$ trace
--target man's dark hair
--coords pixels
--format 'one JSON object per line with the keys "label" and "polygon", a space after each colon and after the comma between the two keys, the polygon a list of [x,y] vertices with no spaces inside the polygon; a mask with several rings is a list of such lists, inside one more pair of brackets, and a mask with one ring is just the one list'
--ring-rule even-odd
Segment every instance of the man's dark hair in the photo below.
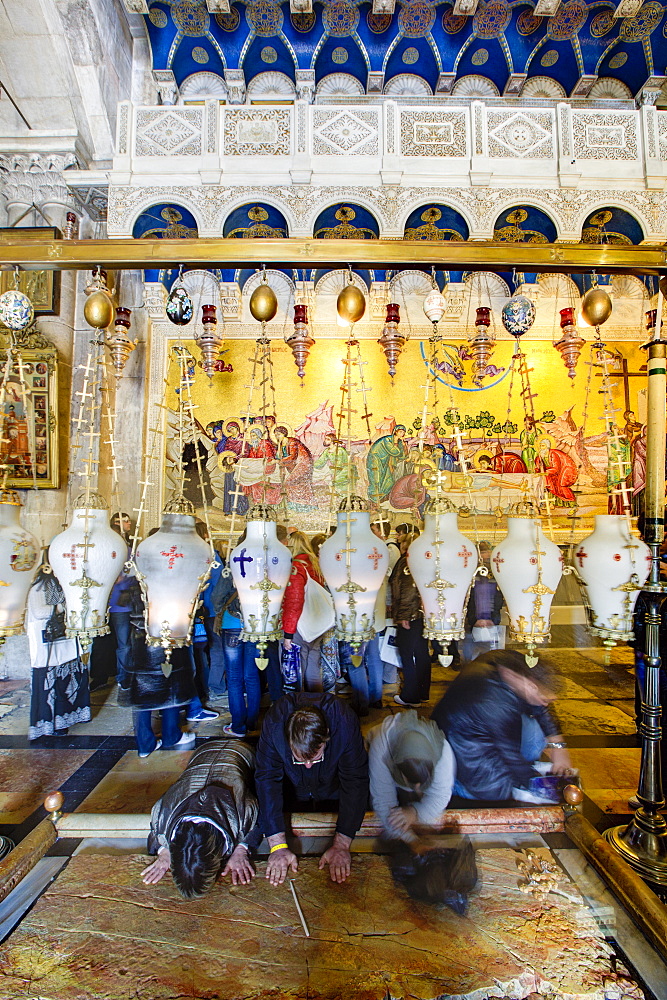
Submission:
{"label": "man's dark hair", "polygon": [[328,741],[330,734],[326,719],[320,708],[315,706],[307,708],[300,708],[291,713],[286,722],[286,735],[291,751],[300,758],[308,761]]}
{"label": "man's dark hair", "polygon": [[414,758],[407,758],[395,766],[403,778],[403,786],[415,789],[417,785],[420,785],[420,796],[432,781],[434,768],[433,762],[429,760],[422,760]]}
{"label": "man's dark hair", "polygon": [[515,650],[499,650],[486,652],[475,661],[479,664],[485,663],[496,668],[502,667],[528,679],[533,681],[541,687],[556,693],[562,688],[561,680],[551,663],[541,658],[533,668],[529,667],[523,654]]}
{"label": "man's dark hair", "polygon": [[225,860],[224,841],[220,832],[209,823],[198,823],[183,821],[177,827],[174,836],[170,843],[171,865],[174,882],[180,894],[186,899],[199,898],[209,891],[219,875]]}
{"label": "man's dark hair", "polygon": [[409,534],[415,531],[415,527],[412,523],[404,522],[397,525],[394,530],[396,534]]}

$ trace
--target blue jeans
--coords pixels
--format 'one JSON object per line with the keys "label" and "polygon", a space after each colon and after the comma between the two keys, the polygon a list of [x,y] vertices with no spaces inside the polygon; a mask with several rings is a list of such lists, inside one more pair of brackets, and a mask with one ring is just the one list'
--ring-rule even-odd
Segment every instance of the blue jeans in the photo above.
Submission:
{"label": "blue jeans", "polygon": [[128,670],[130,666],[131,651],[130,632],[130,611],[111,611],[109,615],[109,621],[116,640],[116,677],[119,687],[124,688],[128,686]]}
{"label": "blue jeans", "polygon": [[[520,752],[524,759],[532,763],[540,758],[546,746],[546,738],[537,720],[522,714],[522,726]],[[456,778],[453,788],[453,794],[466,799],[473,799],[476,797],[471,795],[463,785]]]}
{"label": "blue jeans", "polygon": [[[157,739],[153,731],[151,723],[151,709],[139,710],[135,709],[133,713],[135,736],[138,752],[148,754],[155,750],[157,743]],[[162,730],[162,742],[165,747],[172,746],[180,740],[182,733],[179,723],[180,706],[160,710]]]}
{"label": "blue jeans", "polygon": [[256,645],[250,642],[242,642],[240,638],[241,631],[225,629],[223,633],[223,645],[225,658],[230,711],[232,718],[232,729],[239,734],[256,728],[260,706],[261,693],[259,671],[255,661],[257,654]]}
{"label": "blue jeans", "polygon": [[366,645],[363,655],[362,663],[357,668],[350,663],[348,670],[348,674],[351,686],[353,690],[351,702],[353,709],[358,712],[367,712],[371,702],[381,701],[382,697],[383,669],[383,662],[380,657],[379,648],[379,637],[375,636]]}

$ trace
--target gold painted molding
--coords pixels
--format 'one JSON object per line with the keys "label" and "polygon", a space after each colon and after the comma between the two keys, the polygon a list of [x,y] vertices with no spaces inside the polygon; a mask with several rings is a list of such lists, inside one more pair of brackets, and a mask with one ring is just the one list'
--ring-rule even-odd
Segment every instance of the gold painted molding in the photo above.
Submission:
{"label": "gold painted molding", "polygon": [[356,267],[432,267],[448,270],[516,270],[532,272],[589,272],[594,269],[605,273],[654,274],[667,273],[667,251],[664,246],[646,245],[627,247],[579,244],[519,244],[469,241],[464,243],[392,240],[239,239],[197,238],[191,239],[43,240],[28,244],[3,236],[0,240],[0,266],[16,265],[28,269],[92,269],[96,264],[108,269],[173,267],[181,264],[223,268],[257,267],[263,264],[281,267],[338,267],[349,263]]}

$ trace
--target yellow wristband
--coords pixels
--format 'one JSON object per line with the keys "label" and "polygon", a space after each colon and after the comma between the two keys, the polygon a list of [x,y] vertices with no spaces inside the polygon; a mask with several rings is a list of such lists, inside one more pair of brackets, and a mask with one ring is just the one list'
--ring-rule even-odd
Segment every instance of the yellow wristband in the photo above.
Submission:
{"label": "yellow wristband", "polygon": [[287,843],[280,843],[271,847],[269,853],[271,854],[278,850],[283,849],[287,849],[288,847]]}

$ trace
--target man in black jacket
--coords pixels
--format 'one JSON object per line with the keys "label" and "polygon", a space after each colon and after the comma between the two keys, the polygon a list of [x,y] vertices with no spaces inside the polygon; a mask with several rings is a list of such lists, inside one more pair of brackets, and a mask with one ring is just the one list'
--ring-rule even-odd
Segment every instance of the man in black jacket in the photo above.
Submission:
{"label": "man in black jacket", "polygon": [[297,857],[287,846],[285,834],[283,783],[285,779],[292,785],[297,800],[321,803],[328,800],[337,800],[340,806],[333,843],[320,859],[320,870],[328,863],[331,880],[341,883],[349,876],[351,867],[350,845],[362,822],[369,795],[368,760],[357,718],[348,705],[331,694],[290,693],[277,700],[265,717],[258,746],[255,779],[260,809],[260,826],[268,840],[270,851],[266,875],[272,885],[282,884],[289,869],[297,872]]}
{"label": "man in black jacket", "polygon": [[494,801],[517,798],[523,801],[541,801],[529,791],[531,780],[542,773],[533,765],[545,748],[551,757],[551,774],[568,774],[571,764],[559,725],[546,707],[556,698],[557,679],[548,664],[539,663],[532,669],[527,666],[523,655],[513,650],[489,652],[464,669],[435,708],[431,716],[444,732],[456,757],[457,773],[454,794],[471,799]]}

